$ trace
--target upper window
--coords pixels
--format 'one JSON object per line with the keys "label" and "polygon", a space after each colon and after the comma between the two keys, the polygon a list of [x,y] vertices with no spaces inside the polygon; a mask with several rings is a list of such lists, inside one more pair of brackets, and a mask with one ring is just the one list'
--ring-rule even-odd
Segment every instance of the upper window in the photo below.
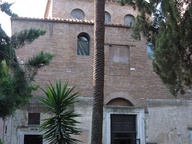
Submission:
{"label": "upper window", "polygon": [[40,113],[28,113],[28,125],[39,125],[40,123]]}
{"label": "upper window", "polygon": [[73,11],[72,9],[71,16],[76,19],[84,20],[85,15],[83,11],[80,9],[74,9]]}
{"label": "upper window", "polygon": [[105,24],[111,23],[111,15],[107,12],[105,12]]}
{"label": "upper window", "polygon": [[90,39],[88,34],[84,33],[82,33],[78,35],[77,48],[77,55],[85,55],[85,56],[89,55],[89,39]]}
{"label": "upper window", "polygon": [[134,16],[128,14],[128,15],[125,16],[124,21],[125,25],[132,26],[130,27],[134,26],[135,20]]}

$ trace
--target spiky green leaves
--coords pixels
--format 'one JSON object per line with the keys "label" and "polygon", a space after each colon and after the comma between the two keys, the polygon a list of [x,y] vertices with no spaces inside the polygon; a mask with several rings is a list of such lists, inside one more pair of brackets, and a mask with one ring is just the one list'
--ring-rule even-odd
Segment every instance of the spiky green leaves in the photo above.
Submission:
{"label": "spiky green leaves", "polygon": [[40,98],[40,100],[44,106],[47,112],[51,113],[52,117],[45,119],[42,125],[41,126],[42,130],[46,132],[43,135],[46,140],[51,144],[68,144],[75,143],[79,142],[70,135],[76,135],[80,134],[80,130],[76,127],[79,122],[75,119],[81,115],[75,113],[73,109],[73,105],[77,102],[76,98],[78,97],[79,93],[77,92],[73,92],[74,88],[75,87],[69,88],[68,87],[68,83],[63,84],[62,86],[61,81],[59,81],[59,83],[58,81],[54,87],[51,83],[47,86],[47,89],[45,90],[42,89],[46,95],[46,97],[44,98]]}

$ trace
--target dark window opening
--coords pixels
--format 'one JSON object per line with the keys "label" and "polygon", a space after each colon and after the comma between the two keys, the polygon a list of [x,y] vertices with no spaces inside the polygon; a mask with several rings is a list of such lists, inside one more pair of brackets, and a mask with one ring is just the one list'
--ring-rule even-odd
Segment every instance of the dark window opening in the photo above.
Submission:
{"label": "dark window opening", "polygon": [[122,115],[112,114],[111,117],[111,144],[135,144],[139,143],[139,142],[136,137],[137,137],[136,126],[136,115]]}
{"label": "dark window opening", "polygon": [[40,113],[28,113],[28,125],[40,125]]}
{"label": "dark window opening", "polygon": [[89,36],[86,34],[81,34],[79,35],[78,35],[77,50],[77,55],[82,55],[86,56],[89,55]]}
{"label": "dark window opening", "polygon": [[24,144],[43,144],[43,139],[42,135],[24,135]]}

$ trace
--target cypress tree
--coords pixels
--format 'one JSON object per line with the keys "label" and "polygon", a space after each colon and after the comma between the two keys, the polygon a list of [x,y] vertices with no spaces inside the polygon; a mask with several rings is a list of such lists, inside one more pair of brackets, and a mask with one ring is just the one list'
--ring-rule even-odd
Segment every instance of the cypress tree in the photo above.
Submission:
{"label": "cypress tree", "polygon": [[[147,37],[148,42],[152,43],[154,50],[154,56],[153,65],[154,71],[158,74],[162,81],[169,89],[172,94],[176,96],[178,94],[185,94],[186,90],[191,89],[192,85],[192,24],[192,4],[190,0],[149,0],[149,2],[142,0],[133,1],[131,0],[121,0],[119,1],[122,5],[127,4],[131,5],[140,11],[140,15],[138,15],[136,19],[136,23],[133,29],[133,33],[132,34],[135,39],[140,39],[140,33]],[[151,15],[151,21],[149,18]]]}
{"label": "cypress tree", "polygon": [[[6,34],[0,24],[0,118],[4,118],[12,114],[15,110],[19,108],[28,102],[32,96],[31,92],[37,88],[31,84],[31,81],[33,81],[38,69],[44,66],[49,64],[49,63],[53,57],[53,55],[49,53],[46,53],[42,52],[36,56],[32,58],[29,59],[28,62],[23,65],[19,64],[15,51],[15,50],[20,48],[24,46],[25,44],[33,42],[36,38],[45,34],[45,30],[35,29],[24,30],[10,37]],[[0,5],[1,11],[6,13],[8,15],[13,17],[18,16],[9,9],[12,4],[10,4],[6,2],[1,4]]]}

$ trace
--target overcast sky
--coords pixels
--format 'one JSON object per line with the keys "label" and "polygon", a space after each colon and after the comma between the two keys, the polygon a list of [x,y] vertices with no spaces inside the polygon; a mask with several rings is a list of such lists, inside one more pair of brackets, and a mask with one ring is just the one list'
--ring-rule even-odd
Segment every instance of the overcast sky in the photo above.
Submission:
{"label": "overcast sky", "polygon": [[[47,0],[4,0],[2,1],[6,1],[10,3],[15,3],[11,6],[11,10],[19,16],[22,17],[30,17],[39,18],[43,18],[46,5]],[[11,28],[10,21],[10,17],[1,12],[0,13],[0,22],[3,28],[9,36],[11,33],[10,26]]]}

